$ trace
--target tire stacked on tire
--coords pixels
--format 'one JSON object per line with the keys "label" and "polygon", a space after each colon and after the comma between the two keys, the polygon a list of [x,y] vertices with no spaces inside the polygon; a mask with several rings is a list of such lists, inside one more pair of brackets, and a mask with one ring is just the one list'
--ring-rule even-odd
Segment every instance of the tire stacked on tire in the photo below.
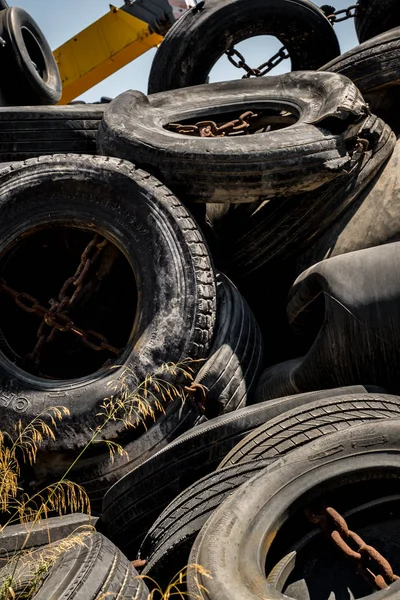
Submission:
{"label": "tire stacked on tire", "polygon": [[[364,589],[339,559],[339,584],[321,576],[333,555],[315,524],[341,547],[351,538],[359,545],[346,551],[388,600],[398,594],[398,524],[392,512],[399,497],[400,464],[399,293],[398,163],[400,151],[392,105],[400,74],[398,29],[386,31],[388,9],[393,8],[392,26],[400,26],[392,1],[359,0],[357,18],[360,46],[340,57],[336,36],[326,13],[307,0],[209,0],[188,11],[167,34],[153,62],[148,96],[133,90],[94,106],[78,102],[67,107],[33,106],[57,102],[58,81],[42,34],[24,12],[0,4],[0,23],[8,67],[17,69],[31,106],[26,106],[13,85],[1,87],[9,105],[0,109],[0,267],[0,417],[5,435],[58,405],[68,408],[54,438],[42,444],[36,464],[23,476],[27,489],[37,490],[61,478],[76,457],[80,457],[67,474],[87,491],[99,521],[83,543],[68,548],[49,569],[34,598],[64,597],[99,600],[106,596],[148,598],[149,592],[130,561],[145,560],[142,574],[164,586],[186,565],[189,600],[239,600],[282,599],[293,590],[313,586],[327,597]],[[233,45],[248,36],[277,35],[291,58],[293,72],[275,77],[203,85],[215,61],[225,52],[234,59]],[[64,528],[52,522],[53,540],[44,539],[44,528],[37,527],[31,538],[32,553],[47,552],[67,539],[75,518]],[[148,408],[144,418],[136,406],[124,418],[109,412],[112,402],[127,398],[153,375],[150,393],[136,395]],[[30,562],[15,570],[23,585],[33,577]],[[190,384],[177,369],[164,370],[170,363],[193,368]],[[168,400],[159,392],[165,384],[186,392]],[[21,549],[21,530],[14,530],[6,542]],[[90,349],[100,358],[88,372],[83,370]],[[375,24],[371,10],[380,10],[381,26]],[[78,236],[95,236],[87,247]],[[363,531],[366,543],[349,530]],[[121,450],[110,458],[110,444]],[[29,242],[37,235],[39,251]],[[59,340],[59,357],[51,348]],[[8,564],[0,577],[9,578]],[[132,320],[119,320],[128,311]]]}

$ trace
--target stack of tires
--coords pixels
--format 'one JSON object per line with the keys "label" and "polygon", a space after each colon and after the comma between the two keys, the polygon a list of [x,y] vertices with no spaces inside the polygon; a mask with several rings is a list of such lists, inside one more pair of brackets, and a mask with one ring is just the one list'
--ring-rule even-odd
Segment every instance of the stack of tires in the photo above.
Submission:
{"label": "stack of tires", "polygon": [[[68,408],[55,437],[42,443],[37,462],[23,473],[26,491],[39,490],[65,473],[87,490],[97,522],[86,543],[61,555],[34,598],[103,598],[108,595],[146,600],[155,581],[166,586],[180,569],[187,569],[180,588],[191,600],[340,599],[353,597],[396,598],[399,594],[400,366],[400,214],[400,133],[396,111],[400,69],[400,13],[395,0],[358,0],[355,24],[361,45],[341,56],[330,16],[335,9],[305,0],[207,0],[185,13],[167,34],[156,55],[150,76],[149,95],[130,90],[104,105],[20,106],[3,84],[8,105],[0,109],[0,417],[7,434],[56,406]],[[276,35],[291,57],[292,73],[207,85],[207,76],[220,55],[252,35]],[[116,418],[107,418],[94,444],[90,445],[111,390],[131,390],[166,365],[190,365],[193,380],[183,404],[181,396],[161,402],[156,385],[146,399],[149,417],[133,428]],[[79,520],[75,515],[67,526],[52,520],[53,544],[57,544]],[[3,7],[1,37],[9,44],[13,9]],[[169,369],[165,385],[184,386],[180,369]],[[109,444],[118,444],[125,453],[109,457]],[[33,546],[44,546],[40,526]],[[8,538],[19,541],[22,533],[15,529]],[[130,561],[142,566],[142,580]]]}

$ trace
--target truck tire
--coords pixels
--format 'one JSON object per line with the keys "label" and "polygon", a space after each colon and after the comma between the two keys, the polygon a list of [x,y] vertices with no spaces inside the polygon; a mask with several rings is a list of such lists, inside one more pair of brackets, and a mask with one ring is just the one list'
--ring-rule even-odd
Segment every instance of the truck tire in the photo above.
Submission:
{"label": "truck tire", "polygon": [[325,259],[355,251],[400,241],[400,141],[397,141],[393,154],[367,187],[332,226],[321,235],[295,259],[295,275],[297,276],[313,265]]}
{"label": "truck tire", "polygon": [[[376,89],[391,86],[399,85],[400,81],[400,27],[396,27],[377,36],[352,49],[320,68],[321,71],[338,73],[347,77],[355,83],[363,95]],[[370,104],[371,111],[375,113],[374,106]]]}
{"label": "truck tire", "polygon": [[361,381],[384,387],[390,393],[397,394],[400,390],[397,368],[399,346],[396,331],[400,325],[397,307],[400,292],[399,283],[400,279],[399,264],[400,243],[398,242],[333,257],[314,265],[301,274],[294,283],[290,292],[287,310],[288,319],[294,331],[299,333],[304,343],[305,357],[271,366],[263,375],[265,393],[270,398],[292,393],[297,393],[326,386],[355,384]]}
{"label": "truck tire", "polygon": [[0,35],[6,43],[0,50],[2,69],[2,81],[1,88],[8,105],[50,105],[55,104],[61,99],[62,89],[61,79],[55,59],[48,43],[42,32],[32,17],[21,8],[17,7],[9,7],[0,13]]}
{"label": "truck tire", "polygon": [[[33,291],[47,305],[49,296],[57,297],[60,288],[79,263],[72,253],[77,235],[85,237],[83,248],[94,233],[104,236],[103,246],[110,239],[104,265],[95,265],[89,291],[84,293],[86,329],[91,331],[95,312],[98,326],[105,330],[121,351],[117,356],[89,335],[89,346],[61,331],[62,340],[57,349],[62,354],[71,339],[73,347],[63,363],[55,356],[51,345],[41,348],[51,369],[42,374],[44,358],[38,370],[35,363],[27,369],[25,360],[6,355],[4,346],[0,354],[0,416],[3,431],[13,432],[16,422],[28,423],[36,416],[56,405],[66,406],[70,412],[59,424],[56,440],[45,440],[41,450],[76,453],[91,439],[94,429],[100,424],[99,409],[113,389],[118,396],[121,380],[131,389],[166,362],[180,363],[189,357],[197,360],[206,357],[211,346],[215,319],[215,280],[209,254],[194,220],[179,201],[155,179],[126,162],[117,159],[79,155],[54,155],[15,164],[0,173],[0,237],[2,286],[0,327],[6,339],[12,336],[13,344],[26,352],[29,341],[34,339],[41,320],[31,322],[31,312],[20,310],[19,293]],[[118,421],[110,420],[97,440],[131,441],[137,433],[127,433]],[[39,235],[66,240],[67,250],[62,263],[53,264],[53,252],[45,254],[46,264],[41,257],[48,246]],[[87,358],[94,344],[96,365],[91,372],[82,371],[82,360],[74,362],[74,372],[69,370],[75,356]],[[106,277],[100,276],[112,261],[114,256],[127,267]],[[96,281],[110,281],[106,296],[100,304]],[[25,323],[29,321],[23,337],[18,337],[14,322]],[[119,303],[105,319],[104,311],[113,298]],[[27,264],[37,245],[40,249],[38,261]],[[117,332],[121,311],[130,315]],[[13,269],[17,255],[22,269]],[[148,398],[149,406],[155,408],[155,400]],[[53,272],[52,278],[45,276],[48,268]],[[125,287],[118,294],[118,281]],[[25,246],[18,245],[23,238]]]}
{"label": "truck tire", "polygon": [[357,0],[357,13],[355,19],[355,27],[358,39],[361,44],[365,41],[393,28],[400,26],[400,8],[396,0]]}
{"label": "truck tire", "polygon": [[167,583],[173,574],[170,569],[172,564],[174,572],[187,565],[191,547],[197,534],[210,516],[238,487],[272,462],[298,448],[328,434],[361,424],[374,419],[400,419],[400,397],[371,394],[358,394],[321,400],[291,410],[276,418],[269,421],[249,434],[230,451],[215,471],[193,484],[176,497],[164,510],[149,530],[140,548],[138,557],[147,561],[143,573],[151,577],[160,584]]}
{"label": "truck tire", "polygon": [[273,459],[286,454],[292,450],[334,431],[357,425],[371,419],[383,419],[396,418],[400,408],[400,397],[383,394],[350,394],[345,396],[319,400],[301,407],[294,408],[283,415],[270,420],[251,432],[236,445],[224,458],[218,466],[218,470],[235,465],[251,461],[264,460],[268,458]]}
{"label": "truck tire", "polygon": [[86,154],[96,154],[96,133],[104,111],[104,105],[89,105],[77,106],[15,107],[0,108],[0,163],[21,161],[41,155],[73,153]]}
{"label": "truck tire", "polygon": [[217,277],[217,304],[218,308],[215,338],[208,358],[196,376],[195,382],[205,386],[205,413],[208,419],[246,406],[247,402],[252,400],[262,365],[263,347],[261,332],[250,308],[236,287],[227,277],[220,273]]}
{"label": "truck tire", "polygon": [[[359,501],[355,492],[358,485],[364,481],[364,494],[367,488],[372,498],[380,498],[379,481],[390,486],[390,480],[398,486],[400,475],[399,421],[382,421],[347,429],[325,436],[321,439],[292,452],[272,464],[246,482],[216,510],[198,535],[190,555],[189,563],[202,566],[204,570],[189,569],[188,578],[189,598],[198,598],[202,600],[255,600],[264,597],[283,600],[284,596],[267,583],[264,568],[272,543],[278,536],[283,524],[287,524],[285,542],[290,545],[290,537],[297,534],[297,526],[288,532],[289,518],[295,514],[299,520],[302,508],[316,505],[322,495],[329,495],[330,506],[334,506],[344,488],[354,492],[341,506],[345,511]],[[367,598],[395,599],[399,592],[400,585],[398,581],[386,589]],[[213,574],[211,578],[203,575],[206,570]]]}
{"label": "truck tire", "polygon": [[208,473],[214,470],[227,453],[231,449],[250,431],[268,420],[296,406],[301,406],[318,399],[350,393],[366,392],[364,387],[358,386],[353,388],[328,390],[277,399],[253,406],[244,408],[200,424],[177,439],[117,482],[106,494],[104,498],[101,516],[96,528],[113,541],[133,560],[146,533],[165,507],[183,490]]}
{"label": "truck tire", "polygon": [[303,249],[313,248],[321,234],[339,219],[349,208],[390,157],[396,144],[396,137],[389,127],[379,118],[371,116],[365,123],[361,138],[368,140],[368,149],[363,150],[358,163],[335,179],[314,190],[295,195],[283,195],[255,205],[249,209],[245,206],[238,206],[226,216],[217,234],[226,257],[226,272],[233,277],[247,278],[261,268],[281,267],[282,261],[291,260]]}
{"label": "truck tire", "polygon": [[[235,286],[222,274],[217,274],[217,317],[213,344],[208,357],[195,377],[195,383],[206,387],[205,396],[201,394],[196,399],[197,404],[188,401],[182,406],[182,399],[178,398],[157,418],[156,422],[142,431],[139,437],[123,445],[128,456],[115,455],[111,458],[106,447],[94,456],[82,456],[70,473],[70,478],[84,487],[90,498],[92,511],[100,514],[102,500],[108,489],[120,479],[171,443],[179,436],[207,418],[203,416],[201,409],[205,410],[208,418],[243,407],[253,396],[260,372],[262,357],[262,340],[258,326],[248,306]],[[41,490],[51,477],[51,481],[58,481],[70,465],[70,456],[47,452],[42,454],[33,468],[35,480],[30,483],[33,491]]]}
{"label": "truck tire", "polygon": [[[335,74],[302,72],[248,81],[230,81],[146,96],[140,92],[126,91],[107,106],[98,133],[98,153],[127,159],[154,174],[186,202],[221,202],[246,203],[283,196],[291,196],[316,189],[361,164],[358,139],[364,131],[369,136],[370,122],[367,115],[368,109],[357,88],[347,79]],[[218,137],[198,137],[182,134],[166,128],[172,123],[211,121],[227,122],[247,111],[255,111],[265,108],[264,118],[278,119],[277,129],[264,133]]]}
{"label": "truck tire", "polygon": [[[41,584],[31,597],[37,600],[47,600],[51,598],[68,598],[72,600],[102,600],[106,597],[134,598],[138,600],[148,600],[149,592],[143,580],[139,578],[136,570],[133,566],[117,547],[99,533],[89,533],[84,536],[81,542],[74,543],[71,548],[62,553],[44,576]],[[12,562],[4,568],[2,575],[6,576],[11,567],[13,569],[12,578],[20,584],[24,582],[29,590],[29,560],[25,559],[15,566]],[[36,557],[32,555],[32,576],[40,563],[41,554],[45,555],[46,548],[35,551]],[[46,561],[42,560],[45,566]]]}
{"label": "truck tire", "polygon": [[[293,71],[314,70],[340,54],[340,50],[336,34],[323,12],[316,6],[307,0],[255,0],[251,4],[246,0],[207,0],[201,8],[187,11],[168,32],[156,54],[149,77],[148,94],[206,83],[210,71],[219,58],[234,45],[247,38],[259,35],[275,35],[286,47],[290,55]],[[260,64],[264,61],[260,56]]]}

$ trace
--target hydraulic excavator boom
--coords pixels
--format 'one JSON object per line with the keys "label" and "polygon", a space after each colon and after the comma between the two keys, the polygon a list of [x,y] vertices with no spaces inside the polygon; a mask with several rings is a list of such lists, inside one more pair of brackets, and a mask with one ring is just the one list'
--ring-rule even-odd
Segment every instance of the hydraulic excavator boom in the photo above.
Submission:
{"label": "hydraulic excavator boom", "polygon": [[120,8],[110,5],[110,11],[53,52],[59,68],[63,85],[63,93],[59,104],[66,104],[149,50],[162,42],[163,36],[179,16],[189,8],[199,3],[195,0],[125,0],[125,5]]}

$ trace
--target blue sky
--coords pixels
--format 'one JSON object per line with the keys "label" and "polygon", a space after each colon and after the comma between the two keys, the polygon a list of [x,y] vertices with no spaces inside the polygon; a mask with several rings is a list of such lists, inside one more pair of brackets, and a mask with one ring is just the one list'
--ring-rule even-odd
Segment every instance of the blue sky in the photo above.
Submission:
{"label": "blue sky", "polygon": [[[45,34],[52,48],[56,48],[100,17],[109,10],[109,2],[105,0],[18,0],[14,2],[9,0],[9,5],[17,5],[29,12],[39,25]],[[122,69],[87,92],[81,98],[87,101],[97,101],[102,96],[114,97],[128,89],[135,89],[146,92],[148,75],[156,49],[152,49],[138,59]],[[238,47],[245,55],[249,65],[257,66],[269,58],[281,45],[273,39],[268,48],[268,53],[265,52],[265,39],[259,38],[254,38],[241,43]],[[342,52],[346,51],[357,44],[353,21],[349,20],[334,26],[339,39]],[[238,72],[224,57],[216,66],[211,74],[211,81],[218,81],[237,78]],[[335,0],[331,3],[339,10],[353,4],[348,0]],[[289,70],[287,61],[272,73],[276,74]],[[114,0],[114,5],[119,6],[123,5],[123,0]],[[322,0],[319,5],[327,3]]]}

